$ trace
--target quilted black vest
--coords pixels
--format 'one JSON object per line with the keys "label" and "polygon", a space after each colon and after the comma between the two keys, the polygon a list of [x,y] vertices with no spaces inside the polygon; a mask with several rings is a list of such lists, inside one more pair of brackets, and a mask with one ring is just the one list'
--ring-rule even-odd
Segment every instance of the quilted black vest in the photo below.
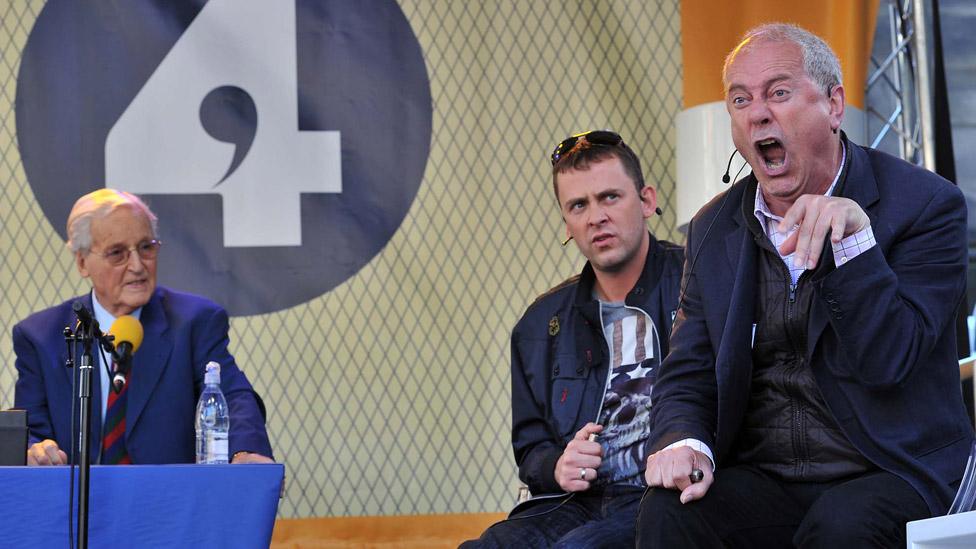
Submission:
{"label": "quilted black vest", "polygon": [[732,462],[750,463],[771,474],[789,481],[831,481],[872,469],[873,465],[857,451],[838,427],[824,401],[811,370],[824,364],[809,364],[806,359],[808,314],[814,294],[814,286],[808,280],[812,272],[805,272],[793,288],[788,269],[762,230],[757,219],[751,214],[747,222],[760,248],[758,269],[759,283],[756,294],[756,322],[752,356],[753,365],[750,402],[732,453]]}

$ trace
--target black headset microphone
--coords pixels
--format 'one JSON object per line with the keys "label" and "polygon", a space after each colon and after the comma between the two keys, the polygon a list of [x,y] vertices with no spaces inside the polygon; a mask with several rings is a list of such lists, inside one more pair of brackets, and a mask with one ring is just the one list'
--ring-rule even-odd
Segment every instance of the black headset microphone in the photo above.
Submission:
{"label": "black headset microphone", "polygon": [[[730,175],[730,171],[731,163],[735,155],[739,152],[735,148],[728,161],[726,170],[722,178],[722,182],[728,184],[731,180]],[[740,168],[739,172],[737,172],[736,177],[738,177],[738,173],[741,172],[742,168]]]}

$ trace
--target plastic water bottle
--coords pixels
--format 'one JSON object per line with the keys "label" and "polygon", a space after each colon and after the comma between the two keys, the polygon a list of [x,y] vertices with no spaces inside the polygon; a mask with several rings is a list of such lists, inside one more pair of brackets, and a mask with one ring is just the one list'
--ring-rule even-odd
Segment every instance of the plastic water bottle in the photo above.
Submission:
{"label": "plastic water bottle", "polygon": [[208,464],[228,464],[228,437],[230,424],[228,408],[225,398],[220,388],[220,364],[211,360],[206,366],[205,386],[197,405],[196,414],[196,462]]}

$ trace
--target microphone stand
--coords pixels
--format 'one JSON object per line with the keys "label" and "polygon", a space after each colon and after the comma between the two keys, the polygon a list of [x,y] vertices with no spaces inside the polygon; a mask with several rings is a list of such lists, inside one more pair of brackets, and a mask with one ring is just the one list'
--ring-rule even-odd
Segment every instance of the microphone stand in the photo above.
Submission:
{"label": "microphone stand", "polygon": [[77,514],[77,549],[87,549],[88,541],[88,522],[89,514],[88,509],[90,489],[90,468],[91,462],[90,447],[91,413],[92,415],[91,393],[93,366],[92,346],[95,339],[94,328],[94,322],[81,322],[76,332],[72,333],[69,328],[65,328],[65,339],[69,342],[82,343],[83,351],[78,368],[79,382],[78,386],[79,424],[80,465],[79,478],[79,500]]}

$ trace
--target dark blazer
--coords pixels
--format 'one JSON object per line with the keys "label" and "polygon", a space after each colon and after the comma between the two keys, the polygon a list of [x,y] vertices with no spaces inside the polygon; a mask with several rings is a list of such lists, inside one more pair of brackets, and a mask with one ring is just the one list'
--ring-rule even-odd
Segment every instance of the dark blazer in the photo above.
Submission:
{"label": "dark blazer", "polygon": [[[828,242],[811,279],[815,292],[809,314],[806,358],[829,410],[852,444],[874,464],[905,479],[921,494],[934,514],[944,513],[955,493],[951,484],[960,480],[974,435],[962,402],[954,332],[954,312],[964,292],[967,260],[965,200],[958,188],[938,176],[883,153],[848,143],[846,163],[840,184],[841,194],[857,202],[868,215],[878,245],[836,268]],[[720,468],[737,435],[748,404],[752,371],[751,344],[759,249],[743,220],[752,214],[756,180],[752,175],[736,183],[729,191],[715,198],[697,214],[689,226],[688,259],[698,256],[693,272],[685,271],[687,290],[673,330],[670,354],[663,364],[655,390],[653,451],[688,436],[704,441],[713,449]],[[707,239],[702,235],[714,221]]]}
{"label": "dark blazer", "polygon": [[[231,422],[229,454],[244,450],[272,456],[266,431],[263,405],[228,351],[228,316],[223,309],[207,299],[158,287],[150,300],[142,309],[140,320],[144,329],[144,341],[133,357],[126,413],[126,445],[134,464],[173,463],[191,463],[195,461],[195,407],[203,388],[204,367],[211,359],[221,364],[221,385],[229,407]],[[12,328],[18,378],[15,387],[15,406],[27,410],[31,444],[48,438],[56,441],[61,449],[70,454],[72,405],[72,370],[65,368],[67,350],[62,331],[65,326],[74,326],[75,317],[70,305],[79,299],[91,310],[92,304],[89,294],[32,315]],[[91,450],[94,464],[101,448],[101,377],[95,370],[92,377],[92,423]]]}

